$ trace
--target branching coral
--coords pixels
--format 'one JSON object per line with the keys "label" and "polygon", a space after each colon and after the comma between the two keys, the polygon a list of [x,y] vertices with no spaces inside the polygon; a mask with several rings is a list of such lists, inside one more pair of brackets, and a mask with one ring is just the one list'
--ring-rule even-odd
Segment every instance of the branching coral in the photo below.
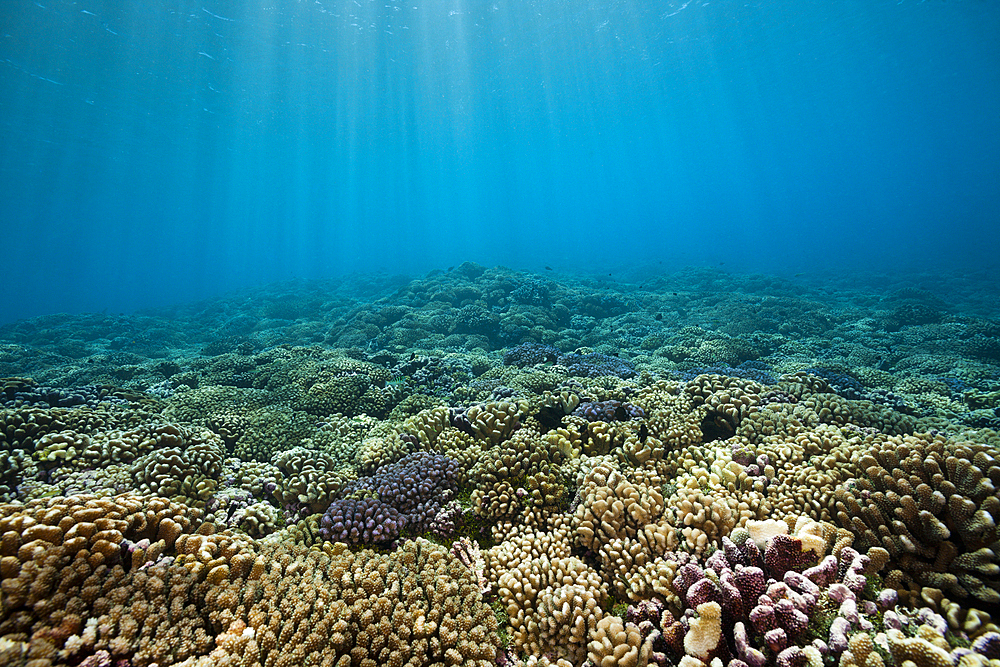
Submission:
{"label": "branching coral", "polygon": [[991,604],[1000,601],[1000,555],[1000,500],[995,485],[1000,482],[1000,462],[991,448],[951,442],[942,436],[896,436],[877,442],[860,459],[858,466],[863,475],[853,479],[837,491],[837,520],[857,536],[857,544],[863,548],[881,545],[893,558],[893,565],[919,584],[941,589],[959,598],[972,597]]}
{"label": "branching coral", "polygon": [[[741,377],[692,370],[678,383],[657,375],[650,356],[626,363],[584,348],[553,366],[529,366],[549,352],[528,346],[504,369],[490,369],[485,350],[471,366],[453,352],[403,359],[353,350],[360,362],[314,348],[277,348],[246,358],[231,352],[204,363],[205,372],[248,387],[178,391],[162,413],[119,410],[116,404],[64,408],[16,407],[2,411],[0,494],[6,499],[39,498],[22,505],[0,505],[0,660],[37,667],[126,661],[133,666],[284,665],[623,665],[759,667],[974,667],[1000,658],[1000,638],[989,612],[1000,597],[996,433],[954,430],[912,435],[913,419],[886,404],[860,400],[866,387],[807,374],[786,375],[776,385],[764,361],[748,367]],[[390,398],[398,408],[390,420],[330,413],[380,409]],[[434,316],[451,333],[457,315],[442,307]],[[402,398],[406,388],[418,385],[430,393]],[[101,495],[58,496],[91,488]]]}

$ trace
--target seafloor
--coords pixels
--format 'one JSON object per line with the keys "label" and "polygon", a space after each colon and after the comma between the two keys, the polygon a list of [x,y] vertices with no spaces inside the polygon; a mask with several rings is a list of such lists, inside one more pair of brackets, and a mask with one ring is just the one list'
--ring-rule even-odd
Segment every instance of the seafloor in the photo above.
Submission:
{"label": "seafloor", "polygon": [[675,665],[683,667],[895,667],[1000,666],[1000,531],[1000,436],[1000,306],[992,280],[982,275],[770,277],[696,268],[669,275],[588,278],[547,270],[537,275],[469,263],[415,280],[385,275],[280,284],[190,305],[123,315],[45,316],[0,327],[0,597],[0,665],[242,665]]}

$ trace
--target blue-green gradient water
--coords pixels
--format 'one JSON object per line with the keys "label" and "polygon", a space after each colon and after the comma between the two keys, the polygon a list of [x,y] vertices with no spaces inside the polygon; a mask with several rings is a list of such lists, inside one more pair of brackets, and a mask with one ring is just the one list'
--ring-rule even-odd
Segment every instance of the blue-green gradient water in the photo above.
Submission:
{"label": "blue-green gradient water", "polygon": [[706,264],[779,274],[815,271],[997,270],[1000,228],[1000,4],[990,0],[686,1],[618,0],[334,0],[194,1],[4,0],[0,8],[0,220],[0,321],[59,311],[122,310],[179,301],[284,278],[333,276],[356,271],[420,272],[472,260],[487,265],[601,272],[647,263],[667,269]]}

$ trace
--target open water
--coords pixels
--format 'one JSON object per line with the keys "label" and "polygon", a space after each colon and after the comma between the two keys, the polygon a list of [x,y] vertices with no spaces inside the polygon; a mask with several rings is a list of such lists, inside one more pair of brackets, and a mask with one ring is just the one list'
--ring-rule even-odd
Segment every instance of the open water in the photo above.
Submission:
{"label": "open water", "polygon": [[835,271],[996,270],[1000,219],[1000,5],[986,0],[870,0],[773,2],[594,0],[329,0],[252,2],[183,0],[119,3],[94,0],[6,0],[0,10],[0,228],[4,244],[0,321],[56,312],[128,312],[290,278],[319,278],[379,271],[417,275],[470,261],[492,266],[602,274],[643,263],[669,271],[697,265],[789,276],[822,268]]}

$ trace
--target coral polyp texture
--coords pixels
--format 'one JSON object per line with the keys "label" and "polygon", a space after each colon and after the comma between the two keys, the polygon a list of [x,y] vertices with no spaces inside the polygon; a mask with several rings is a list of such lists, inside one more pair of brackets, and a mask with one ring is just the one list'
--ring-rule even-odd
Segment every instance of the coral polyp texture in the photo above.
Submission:
{"label": "coral polyp texture", "polygon": [[278,285],[191,306],[124,316],[50,316],[0,328],[0,664],[29,667],[387,666],[731,667],[1000,667],[1000,331],[992,299],[970,297],[968,277],[931,291],[880,279],[877,294],[843,281],[799,281],[698,270],[618,284],[555,272],[539,276],[466,264],[416,280],[377,278]]}

